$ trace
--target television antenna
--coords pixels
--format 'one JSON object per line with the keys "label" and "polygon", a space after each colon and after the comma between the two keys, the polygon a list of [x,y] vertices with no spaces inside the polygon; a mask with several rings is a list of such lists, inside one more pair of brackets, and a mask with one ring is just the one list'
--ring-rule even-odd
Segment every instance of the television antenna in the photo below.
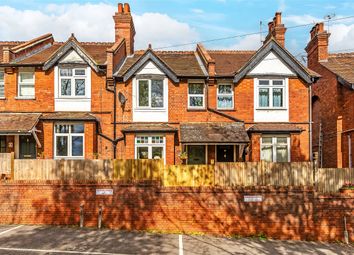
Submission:
{"label": "television antenna", "polygon": [[337,15],[334,13],[330,14],[328,14],[324,16],[324,20],[328,21],[327,22],[327,30],[329,34],[330,31],[330,24],[331,20]]}

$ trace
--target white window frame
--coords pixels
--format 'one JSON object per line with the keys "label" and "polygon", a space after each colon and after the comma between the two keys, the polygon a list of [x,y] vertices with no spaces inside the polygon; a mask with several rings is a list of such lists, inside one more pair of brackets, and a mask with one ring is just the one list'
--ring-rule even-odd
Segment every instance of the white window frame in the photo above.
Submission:
{"label": "white window frame", "polygon": [[[88,71],[86,67],[79,67],[71,68],[59,67],[58,70],[58,77],[59,81],[58,86],[58,97],[61,98],[87,98],[88,75],[87,73]],[[67,79],[71,81],[71,95],[62,95],[61,84],[62,86],[61,81],[63,79]],[[85,80],[85,90],[84,88],[85,94],[83,95],[75,95],[76,86],[75,81],[77,79],[81,79]],[[63,69],[71,69],[72,71],[72,76],[61,76],[60,71]],[[83,70],[85,71],[85,75],[76,75],[75,72],[77,70]]]}
{"label": "white window frame", "polygon": [[3,79],[4,80],[0,81],[0,87],[2,87],[3,93],[3,95],[0,94],[0,99],[4,99],[5,97],[5,74],[4,70],[0,70],[0,73],[3,73]]}
{"label": "white window frame", "polygon": [[268,146],[271,144],[267,143],[263,143],[263,139],[261,138],[272,138],[272,145],[271,143],[272,149],[272,162],[277,162],[276,150],[277,146],[278,145],[286,145],[283,143],[279,144],[277,142],[277,138],[287,138],[287,143],[288,157],[288,161],[286,162],[291,162],[291,149],[290,136],[288,135],[262,135],[260,138],[260,159],[263,160],[262,157],[262,147],[264,146]]}
{"label": "white window frame", "polygon": [[[190,81],[189,83],[188,81],[188,86],[187,90],[188,96],[188,109],[205,109],[205,83],[203,82],[194,81]],[[203,87],[203,94],[189,94],[189,86],[193,84],[201,84]],[[202,97],[203,99],[203,105],[201,106],[191,106],[190,103],[190,98],[192,97]]]}
{"label": "white window frame", "polygon": [[[166,105],[165,104],[165,99],[166,95],[165,92],[164,79],[137,79],[137,83],[136,92],[137,90],[136,105],[137,109],[141,109],[158,110],[165,109]],[[163,106],[161,107],[153,107],[151,106],[152,98],[151,88],[153,80],[158,80],[162,82],[163,94]],[[148,83],[148,106],[140,106],[139,89],[140,91],[140,81],[147,81]]]}
{"label": "white window frame", "polygon": [[[217,109],[224,110],[230,110],[234,109],[234,85],[230,83],[219,83],[217,87],[217,92],[216,99]],[[232,106],[230,107],[219,107],[218,100],[219,96],[226,97],[230,97],[231,95],[232,101]],[[219,86],[231,86],[231,94],[223,94],[219,93]]]}
{"label": "white window frame", "polygon": [[[57,122],[55,123],[54,124],[54,131],[53,129],[54,135],[54,145],[53,143],[54,149],[54,157],[56,158],[75,159],[83,159],[85,156],[85,124],[81,122]],[[68,137],[68,156],[59,156],[57,155],[56,142],[56,138],[59,137]],[[83,155],[81,156],[72,156],[72,136],[76,136],[83,137]],[[84,129],[84,132],[82,133],[72,133],[71,131],[71,127],[69,127],[69,132],[67,133],[56,133],[55,129],[56,125],[76,125],[79,124],[83,125]]]}
{"label": "white window frame", "polygon": [[[21,71],[21,69],[18,73],[18,89],[17,98],[24,99],[34,99],[35,97],[35,71]],[[34,91],[33,95],[29,96],[22,96],[21,93],[21,86],[33,86],[33,91]],[[21,82],[21,75],[26,73],[34,75],[33,76],[33,81],[29,82]]]}
{"label": "white window frame", "polygon": [[[286,90],[287,86],[287,80],[283,78],[260,78],[256,80],[258,81],[257,82],[256,97],[257,101],[255,105],[256,105],[258,109],[287,109],[287,94]],[[282,96],[283,102],[283,106],[279,107],[274,107],[273,104],[273,89],[279,89],[279,88],[283,90]],[[260,101],[259,90],[263,88],[267,88],[269,91],[269,106],[260,106]],[[283,85],[273,85],[274,80],[275,81],[282,81]],[[260,85],[260,81],[269,81],[269,85]]]}
{"label": "white window frame", "polygon": [[[162,152],[164,162],[166,162],[166,139],[165,135],[161,134],[137,134],[135,137],[135,146],[134,144],[135,152],[135,159],[138,159],[138,149],[136,148],[143,147],[148,147],[148,159],[152,159],[152,147],[162,147],[163,149],[163,154]],[[152,143],[152,137],[162,137],[163,139],[163,143]],[[138,145],[137,141],[139,137],[146,137],[148,138],[148,142],[146,143],[139,143]]]}

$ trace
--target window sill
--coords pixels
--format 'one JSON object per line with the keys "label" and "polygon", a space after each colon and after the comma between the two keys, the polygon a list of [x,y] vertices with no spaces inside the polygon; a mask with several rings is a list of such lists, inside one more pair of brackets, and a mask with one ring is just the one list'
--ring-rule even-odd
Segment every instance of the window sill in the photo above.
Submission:
{"label": "window sill", "polygon": [[164,112],[168,109],[164,108],[135,108],[134,111],[139,111],[143,112],[147,111],[145,112],[149,111],[147,112],[153,111],[157,112],[161,111],[159,112]]}
{"label": "window sill", "polygon": [[206,108],[187,108],[188,113],[189,112],[200,111],[206,111]]}
{"label": "window sill", "polygon": [[16,100],[36,100],[36,98],[34,97],[15,97]]}
{"label": "window sill", "polygon": [[0,100],[6,100],[6,98],[4,97],[0,97]]}
{"label": "window sill", "polygon": [[288,110],[288,108],[269,108],[271,107],[259,108],[259,107],[255,109],[257,110]]}
{"label": "window sill", "polygon": [[221,111],[235,111],[235,108],[216,108],[216,110]]}

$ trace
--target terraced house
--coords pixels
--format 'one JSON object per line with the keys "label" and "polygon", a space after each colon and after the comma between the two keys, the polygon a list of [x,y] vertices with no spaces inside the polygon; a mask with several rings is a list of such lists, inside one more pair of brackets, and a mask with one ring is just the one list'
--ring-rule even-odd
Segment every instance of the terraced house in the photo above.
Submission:
{"label": "terraced house", "polygon": [[48,158],[152,158],[163,158],[166,164],[177,164],[185,161],[189,164],[208,164],[216,162],[253,161],[263,160],[281,162],[310,160],[311,150],[311,85],[319,76],[298,62],[285,48],[285,27],[281,20],[281,13],[277,13],[269,25],[269,32],[263,45],[256,51],[236,51],[208,50],[199,43],[194,51],[164,51],[154,50],[151,45],[145,50],[134,50],[135,28],[129,4],[118,4],[118,9],[113,17],[115,24],[115,41],[111,43],[79,43],[73,35],[64,43],[55,42],[51,35],[46,35],[28,42],[2,42],[1,84],[0,117],[1,151],[15,151],[16,157],[23,158],[41,157]]}

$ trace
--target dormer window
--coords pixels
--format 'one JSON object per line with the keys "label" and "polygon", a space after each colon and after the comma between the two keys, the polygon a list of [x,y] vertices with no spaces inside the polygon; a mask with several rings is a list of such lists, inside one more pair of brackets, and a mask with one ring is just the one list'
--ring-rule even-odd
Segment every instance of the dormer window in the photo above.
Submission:
{"label": "dormer window", "polygon": [[164,106],[164,91],[163,80],[153,79],[142,79],[138,81],[137,93],[138,97],[138,105],[137,103],[138,108],[163,108]]}
{"label": "dormer window", "polygon": [[262,109],[263,108],[272,108],[270,109],[284,108],[286,107],[285,102],[285,81],[282,79],[260,79],[259,78],[257,87],[258,95],[258,108]]}
{"label": "dormer window", "polygon": [[86,93],[86,86],[87,80],[86,69],[84,68],[60,68],[59,71],[59,79],[60,89],[59,93],[60,97],[85,97]]}

